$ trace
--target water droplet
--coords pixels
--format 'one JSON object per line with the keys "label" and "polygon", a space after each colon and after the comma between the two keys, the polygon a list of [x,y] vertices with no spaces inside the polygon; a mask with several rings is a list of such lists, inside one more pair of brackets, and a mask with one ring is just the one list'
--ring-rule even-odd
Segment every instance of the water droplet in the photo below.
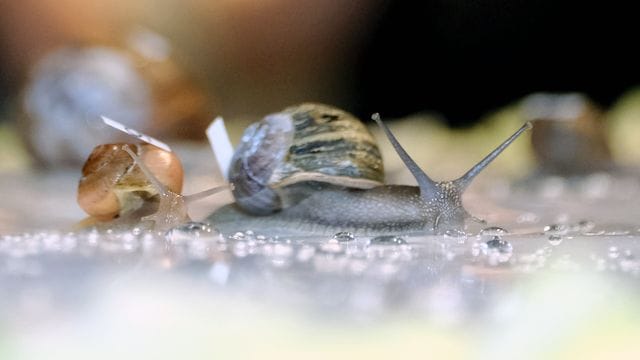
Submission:
{"label": "water droplet", "polygon": [[507,250],[511,251],[511,244],[507,241],[497,236],[496,236],[491,240],[490,240],[484,243],[487,245],[483,249],[486,255],[488,251],[495,250],[501,250],[499,251]]}
{"label": "water droplet", "polygon": [[464,231],[455,229],[449,229],[445,231],[444,235],[445,239],[455,239],[460,244],[464,244],[465,241],[467,237],[467,235]]}
{"label": "water droplet", "polygon": [[355,237],[352,233],[348,232],[339,232],[334,235],[333,235],[332,239],[337,241],[340,242],[347,242],[352,241],[356,238]]}
{"label": "water droplet", "polygon": [[370,244],[371,245],[402,245],[406,244],[406,242],[403,238],[393,235],[381,235],[383,236],[378,236],[371,239]]}
{"label": "water droplet", "polygon": [[509,231],[501,227],[493,226],[492,227],[488,227],[481,230],[479,234],[482,236],[501,236],[505,235],[509,233]]}
{"label": "water droplet", "polygon": [[194,259],[198,259],[202,260],[208,258],[212,249],[214,244],[222,239],[222,236],[213,228],[209,224],[200,222],[188,222],[168,230],[165,234],[165,239],[170,246],[175,250],[181,251],[189,257]]}
{"label": "water droplet", "polygon": [[231,235],[228,237],[232,240],[243,240],[245,238],[245,234],[242,232],[237,232],[232,235]]}
{"label": "water droplet", "polygon": [[491,240],[487,241],[481,248],[482,252],[487,258],[489,264],[494,266],[499,264],[508,262],[510,259],[513,253],[512,245],[508,241],[504,240],[497,236]]}
{"label": "water droplet", "polygon": [[549,244],[556,246],[560,244],[563,240],[563,238],[562,236],[553,234],[554,235],[549,235],[548,240]]}
{"label": "water droplet", "polygon": [[262,253],[271,263],[273,265],[280,268],[289,266],[291,262],[291,258],[294,252],[293,248],[291,245],[284,243],[277,243],[273,244],[265,244],[262,248]]}
{"label": "water droplet", "polygon": [[544,232],[551,235],[562,235],[566,234],[569,230],[569,227],[565,224],[549,224],[551,225],[546,225],[544,228]]}
{"label": "water droplet", "polygon": [[171,245],[181,245],[185,244],[191,240],[201,238],[218,238],[219,234],[208,224],[200,222],[187,222],[187,223],[177,226],[169,230],[165,234],[165,238]]}
{"label": "water droplet", "polygon": [[620,256],[620,252],[617,246],[610,246],[608,250],[608,257],[611,259],[616,259]]}

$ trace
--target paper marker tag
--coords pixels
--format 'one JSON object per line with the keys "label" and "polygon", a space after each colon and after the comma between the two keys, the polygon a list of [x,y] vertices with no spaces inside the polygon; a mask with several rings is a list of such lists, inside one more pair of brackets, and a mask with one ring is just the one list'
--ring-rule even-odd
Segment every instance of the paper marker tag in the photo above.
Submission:
{"label": "paper marker tag", "polygon": [[168,145],[150,136],[143,134],[120,123],[104,116],[101,116],[101,118],[105,124],[126,133],[139,139],[150,144],[160,148],[166,151],[170,152],[172,151]]}
{"label": "paper marker tag", "polygon": [[225,180],[228,180],[227,176],[233,154],[233,146],[232,146],[222,117],[218,116],[214,120],[209,126],[206,131],[206,133],[219,169]]}

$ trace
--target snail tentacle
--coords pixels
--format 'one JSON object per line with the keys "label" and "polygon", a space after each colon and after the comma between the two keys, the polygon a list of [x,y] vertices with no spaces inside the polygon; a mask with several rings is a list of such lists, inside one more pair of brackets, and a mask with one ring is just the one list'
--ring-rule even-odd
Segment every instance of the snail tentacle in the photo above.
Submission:
{"label": "snail tentacle", "polygon": [[143,221],[152,221],[156,224],[156,228],[168,228],[190,220],[187,210],[187,204],[215,194],[225,189],[229,188],[229,186],[218,186],[193,194],[185,196],[173,192],[167,189],[156,177],[140,158],[140,157],[133,152],[128,145],[124,145],[123,149],[130,155],[134,162],[158,191],[160,199],[158,210],[154,213],[142,218]]}
{"label": "snail tentacle", "polygon": [[169,191],[156,177],[138,156],[131,150],[129,146],[125,144],[123,148],[131,157],[135,163],[158,191],[158,195],[160,199],[157,211],[152,214],[146,216],[141,219],[143,221],[153,221],[155,226],[156,230],[165,230],[179,224],[190,220],[188,215],[184,197],[182,195]]}
{"label": "snail tentacle", "polygon": [[233,189],[233,187],[230,183],[229,185],[223,185],[214,187],[192,194],[183,196],[186,203],[188,204],[201,199],[206,198],[227,189]]}
{"label": "snail tentacle", "polygon": [[128,144],[126,144],[121,148],[125,151],[130,155],[134,162],[140,169],[144,174],[145,176],[152,184],[157,190],[161,196],[167,196],[167,189],[155,176],[143,162],[138,155],[133,152],[130,148]]}
{"label": "snail tentacle", "polygon": [[410,171],[418,183],[422,197],[427,201],[436,197],[439,192],[437,185],[415,162],[408,154],[387,126],[382,121],[379,113],[374,113],[371,118],[379,125],[403,162]]}
{"label": "snail tentacle", "polygon": [[527,121],[513,134],[496,148],[488,154],[488,155],[475,165],[462,176],[453,182],[463,191],[482,170],[487,166],[504,150],[516,139],[525,131],[532,128],[531,122]]}

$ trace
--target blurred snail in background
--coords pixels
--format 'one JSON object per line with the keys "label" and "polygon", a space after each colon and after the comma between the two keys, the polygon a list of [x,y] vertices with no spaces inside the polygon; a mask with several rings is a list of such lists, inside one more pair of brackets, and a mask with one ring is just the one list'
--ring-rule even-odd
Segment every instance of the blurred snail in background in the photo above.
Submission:
{"label": "blurred snail in background", "polygon": [[185,196],[181,195],[184,174],[180,160],[174,153],[149,144],[136,144],[118,143],[101,145],[95,147],[82,169],[82,175],[78,187],[77,200],[81,208],[91,216],[91,221],[87,221],[85,225],[116,220],[126,225],[141,221],[153,221],[155,230],[165,230],[190,220],[187,211],[187,203],[214,194],[225,187],[216,187],[193,195]]}
{"label": "blurred snail in background", "polygon": [[376,114],[372,117],[382,129],[400,157],[418,182],[418,186],[388,185],[383,184],[383,166],[379,150],[367,128],[351,114],[326,105],[316,104],[302,104],[265,117],[262,121],[252,125],[246,130],[232,159],[228,177],[235,187],[234,194],[237,203],[223,207],[209,216],[208,220],[223,233],[259,229],[263,231],[290,231],[304,233],[328,233],[337,231],[351,231],[355,233],[376,234],[407,232],[442,233],[449,229],[459,229],[470,216],[462,205],[461,195],[474,178],[513,141],[532,125],[528,122],[459,179],[451,181],[435,182],[419,168]]}
{"label": "blurred snail in background", "polygon": [[541,93],[532,95],[524,99],[522,106],[524,117],[533,122],[532,137],[532,146],[539,165],[539,170],[542,174],[568,176],[583,175],[600,171],[612,170],[613,165],[612,156],[607,140],[607,134],[604,116],[601,110],[584,96],[580,94],[555,94]]}
{"label": "blurred snail in background", "polygon": [[23,106],[25,115],[21,125],[23,135],[33,155],[41,165],[48,166],[82,163],[95,144],[123,141],[120,137],[99,127],[99,115],[110,116],[153,136],[168,138],[183,138],[198,139],[203,137],[211,112],[208,108],[206,95],[171,58],[171,46],[163,37],[146,30],[139,30],[131,34],[124,45],[113,46],[85,44],[60,48],[45,56],[34,68],[24,91]]}

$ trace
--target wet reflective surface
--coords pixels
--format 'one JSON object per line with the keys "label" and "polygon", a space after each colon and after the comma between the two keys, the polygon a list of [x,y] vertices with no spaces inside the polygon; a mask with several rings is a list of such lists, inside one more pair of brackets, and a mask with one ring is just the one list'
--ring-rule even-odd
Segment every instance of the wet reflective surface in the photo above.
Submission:
{"label": "wet reflective surface", "polygon": [[122,230],[72,230],[73,222],[83,217],[74,203],[74,174],[51,174],[38,178],[2,177],[6,189],[13,180],[27,186],[5,193],[5,199],[42,196],[42,202],[16,203],[11,212],[4,210],[0,246],[0,358],[44,358],[51,350],[65,358],[85,358],[89,356],[174,358],[187,348],[194,356],[229,355],[293,358],[315,352],[319,357],[352,352],[377,358],[408,351],[416,356],[438,354],[450,357],[512,357],[525,351],[534,358],[547,355],[590,355],[593,348],[617,350],[628,356],[638,355],[640,304],[640,224],[639,181],[633,177],[615,177],[602,174],[576,181],[553,178],[510,183],[488,178],[464,198],[470,212],[488,223],[470,221],[467,229],[433,237],[408,234],[364,238],[345,232],[323,237],[304,237],[262,233],[258,228],[232,234],[218,234],[215,225],[194,221],[158,234],[143,226]]}

